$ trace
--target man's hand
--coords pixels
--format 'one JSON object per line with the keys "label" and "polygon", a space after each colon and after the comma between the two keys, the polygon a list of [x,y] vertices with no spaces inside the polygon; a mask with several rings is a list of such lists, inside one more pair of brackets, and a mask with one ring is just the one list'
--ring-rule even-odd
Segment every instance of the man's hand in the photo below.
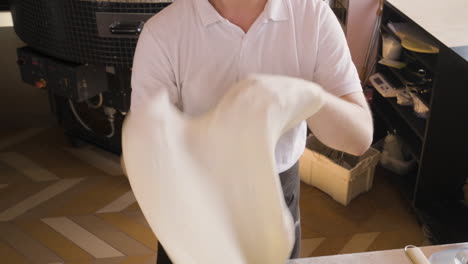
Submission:
{"label": "man's hand", "polygon": [[319,112],[307,120],[307,122],[311,130],[318,139],[329,147],[355,155],[359,156],[365,153],[371,145],[373,137],[373,128],[372,115],[363,93],[358,92],[346,95],[339,98],[328,93],[325,93],[326,102]]}

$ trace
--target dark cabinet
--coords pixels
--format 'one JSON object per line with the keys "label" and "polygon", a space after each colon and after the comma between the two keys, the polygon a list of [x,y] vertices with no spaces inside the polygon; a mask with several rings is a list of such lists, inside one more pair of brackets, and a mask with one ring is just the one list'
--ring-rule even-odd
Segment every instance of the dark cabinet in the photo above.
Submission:
{"label": "dark cabinet", "polygon": [[[468,207],[463,201],[463,187],[468,177],[468,139],[468,47],[449,47],[431,34],[392,4],[385,2],[380,29],[381,34],[395,34],[388,27],[388,22],[399,23],[407,23],[417,29],[419,33],[431,39],[439,47],[439,54],[428,54],[402,49],[401,60],[422,69],[429,74],[432,80],[425,88],[427,93],[417,94],[418,98],[431,109],[427,118],[422,118],[415,115],[412,107],[399,105],[395,98],[384,97],[376,91],[373,94],[372,106],[376,120],[376,131],[396,131],[416,161],[417,167],[411,174],[403,176],[395,176],[393,180],[399,185],[404,195],[416,213],[419,219],[429,232],[434,243],[445,243],[464,242],[468,241]],[[404,87],[408,85],[404,83],[408,78],[404,77],[405,70],[400,70],[377,63],[376,70],[388,79],[402,82]],[[382,54],[382,41],[380,41],[379,54]],[[378,61],[382,57],[378,54]]]}
{"label": "dark cabinet", "polygon": [[9,1],[7,0],[0,0],[0,11],[10,10],[8,9],[10,9],[9,6]]}

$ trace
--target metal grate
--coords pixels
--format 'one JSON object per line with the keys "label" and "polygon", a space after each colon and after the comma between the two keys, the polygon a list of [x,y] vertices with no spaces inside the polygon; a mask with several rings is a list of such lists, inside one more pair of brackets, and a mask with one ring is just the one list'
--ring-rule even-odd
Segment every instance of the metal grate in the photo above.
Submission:
{"label": "metal grate", "polygon": [[69,61],[85,64],[108,65],[116,66],[131,67],[137,38],[133,36],[125,37],[126,36],[106,37],[99,34],[96,19],[98,13],[113,13],[125,15],[132,14],[155,14],[173,2],[171,1],[143,0],[116,0],[112,1],[96,0],[11,0],[11,8],[15,30],[19,37],[31,47],[47,55]]}

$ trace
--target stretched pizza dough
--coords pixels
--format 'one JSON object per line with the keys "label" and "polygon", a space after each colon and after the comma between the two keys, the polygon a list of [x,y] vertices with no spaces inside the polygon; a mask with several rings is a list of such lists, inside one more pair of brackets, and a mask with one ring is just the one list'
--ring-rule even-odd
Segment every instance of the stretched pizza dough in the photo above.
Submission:
{"label": "stretched pizza dough", "polygon": [[285,203],[275,163],[274,151],[277,142],[281,135],[318,111],[323,104],[322,88],[311,82],[287,77],[260,75],[255,75],[234,85],[213,110],[197,118],[186,116],[170,104],[167,93],[162,92],[142,105],[136,106],[127,117],[123,130],[123,146],[124,160],[130,183],[136,198],[149,224],[173,262],[177,264],[261,264],[284,264],[290,255],[294,239],[294,224],[290,213]]}

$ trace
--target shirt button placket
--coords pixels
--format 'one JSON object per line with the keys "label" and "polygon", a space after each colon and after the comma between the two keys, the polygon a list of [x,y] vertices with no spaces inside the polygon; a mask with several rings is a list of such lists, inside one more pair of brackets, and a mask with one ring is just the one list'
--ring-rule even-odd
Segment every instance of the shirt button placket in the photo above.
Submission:
{"label": "shirt button placket", "polygon": [[241,43],[239,54],[238,67],[238,71],[237,80],[239,80],[243,78],[245,74],[245,67],[246,69],[245,60],[245,51],[247,43],[247,37],[245,34],[242,38]]}

